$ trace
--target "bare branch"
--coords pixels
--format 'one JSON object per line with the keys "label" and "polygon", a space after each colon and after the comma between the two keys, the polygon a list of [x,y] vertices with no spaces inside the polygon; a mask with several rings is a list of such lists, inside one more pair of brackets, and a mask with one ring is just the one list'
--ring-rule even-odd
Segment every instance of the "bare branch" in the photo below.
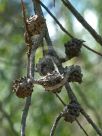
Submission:
{"label": "bare branch", "polygon": [[[97,133],[99,136],[102,136],[102,132],[100,130],[92,120],[84,110],[81,106],[80,108],[80,111],[82,114],[91,125]],[[75,95],[69,85],[68,86],[67,82],[65,86],[68,93],[69,98],[71,98],[71,100],[77,102],[78,103],[77,99]]]}
{"label": "bare branch", "polygon": [[102,136],[102,132],[96,125],[89,116],[84,110],[81,106],[80,113],[81,111],[81,113],[91,125],[97,133],[99,136]]}
{"label": "bare branch", "polygon": [[50,132],[50,136],[54,136],[55,131],[58,124],[61,118],[62,116],[63,118],[63,112],[61,112],[56,118],[54,123],[53,124],[53,125]]}
{"label": "bare branch", "polygon": [[[47,27],[47,26],[46,24],[46,29],[45,38],[48,46],[49,52],[51,48],[52,50],[55,54],[54,58],[55,57],[57,61],[57,62],[58,66],[57,64],[60,73],[64,73],[64,67],[63,69],[61,62],[60,64],[59,58],[54,50],[52,46],[52,42],[49,35]],[[68,82],[67,81],[65,86],[68,93],[68,95],[71,101],[73,101],[77,103],[78,103],[77,99],[72,90]],[[59,116],[58,115],[55,121],[51,130],[50,136],[53,136],[56,128],[60,119],[63,115],[61,112]],[[93,124],[93,121],[89,118],[88,118],[86,113],[81,110],[81,112],[87,119],[99,135],[100,133],[101,135],[99,136],[102,136],[102,135],[98,128],[97,128],[95,124]],[[40,14],[41,16],[42,12],[40,4],[37,3],[40,3],[36,0],[33,0],[34,5],[36,6],[35,9],[35,13]],[[96,40],[99,41],[100,44],[100,40]],[[98,37],[99,39],[99,36]]]}
{"label": "bare branch", "polygon": [[[41,1],[39,1],[42,6],[49,14],[55,21],[59,26],[61,30],[69,36],[69,37],[74,38],[76,37],[72,36],[72,34],[67,31],[61,24],[58,20],[50,11]],[[84,47],[96,54],[100,56],[102,56],[102,54],[92,49],[86,45],[84,44],[82,44]],[[69,58],[64,58],[63,57],[62,62],[64,62]]]}
{"label": "bare branch", "polygon": [[67,105],[65,103],[57,93],[55,93],[56,96],[65,107]]}
{"label": "bare branch", "polygon": [[101,53],[94,50],[87,46],[88,45],[82,44],[84,47],[96,54],[102,57],[102,54]]}
{"label": "bare branch", "polygon": [[93,105],[91,105],[87,98],[87,97],[84,92],[85,91],[80,89],[82,88],[78,87],[76,84],[74,85],[77,90],[78,88],[78,91],[77,92],[80,97],[85,105],[86,106],[88,106],[86,107],[93,111],[93,113],[96,117],[98,125],[99,123],[100,128],[102,128],[102,123],[100,119],[100,117],[97,110],[96,109]]}
{"label": "bare branch", "polygon": [[70,0],[61,0],[63,3],[71,12],[77,19],[86,29],[93,37],[102,47],[102,37],[98,34],[97,33],[87,22],[80,14],[73,6],[69,1]]}
{"label": "bare branch", "polygon": [[89,136],[86,131],[82,126],[78,120],[76,118],[76,121],[77,123],[85,134],[87,136]]}
{"label": "bare branch", "polygon": [[57,19],[50,11],[40,0],[40,3],[42,6],[50,15],[55,21],[59,26],[64,33],[65,33],[72,38],[74,37],[61,25],[61,24]]}
{"label": "bare branch", "polygon": [[[31,38],[28,28],[28,26],[26,22],[25,10],[23,0],[21,0],[23,13],[24,21],[26,26],[26,30],[28,34],[29,40],[29,44],[30,50],[29,48],[30,51],[28,55],[28,61],[27,72],[27,76],[28,78],[32,78],[34,75],[34,69],[35,69],[34,65],[35,61],[34,63],[35,57],[35,53],[36,49],[33,47],[32,49],[31,47],[36,45],[30,45],[32,44],[31,40],[32,42]],[[25,136],[26,121],[29,109],[29,107],[31,103],[31,96],[30,96],[26,98],[26,101],[22,115],[21,126],[21,136]]]}
{"label": "bare branch", "polygon": [[30,34],[29,31],[26,19],[26,12],[23,0],[21,0],[21,4],[22,8],[23,18],[25,26],[26,31]]}
{"label": "bare branch", "polygon": [[21,126],[21,136],[25,136],[25,131],[26,125],[26,121],[29,109],[29,107],[31,103],[31,96],[30,96],[26,98],[26,102],[24,108],[22,115]]}

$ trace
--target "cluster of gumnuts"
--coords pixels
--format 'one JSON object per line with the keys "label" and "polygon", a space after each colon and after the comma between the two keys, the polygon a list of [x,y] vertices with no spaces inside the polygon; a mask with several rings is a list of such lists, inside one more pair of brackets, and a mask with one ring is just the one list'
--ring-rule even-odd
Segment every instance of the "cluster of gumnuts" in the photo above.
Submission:
{"label": "cluster of gumnuts", "polygon": [[[53,53],[47,53],[43,58],[39,59],[38,63],[36,65],[37,71],[42,77],[43,75],[42,81],[43,79],[43,84],[42,84],[45,89],[45,90],[50,91],[46,89],[47,88],[55,86],[61,82],[66,74],[69,73],[67,81],[70,82],[76,82],[81,83],[82,81],[82,75],[80,66],[76,65],[74,67],[74,65],[63,68],[63,74],[60,75],[60,73],[56,71],[55,65],[53,61]],[[27,81],[29,81],[27,77],[23,77],[19,79],[14,81],[13,84],[13,89],[17,96],[21,98],[24,98],[30,96],[32,93],[33,88],[33,84],[30,79],[30,82]],[[65,48],[65,50],[66,56],[70,59],[79,55],[83,41],[78,39],[71,39],[71,40],[64,44]],[[52,90],[53,93],[57,92],[58,93],[62,90],[63,84],[59,88]]]}

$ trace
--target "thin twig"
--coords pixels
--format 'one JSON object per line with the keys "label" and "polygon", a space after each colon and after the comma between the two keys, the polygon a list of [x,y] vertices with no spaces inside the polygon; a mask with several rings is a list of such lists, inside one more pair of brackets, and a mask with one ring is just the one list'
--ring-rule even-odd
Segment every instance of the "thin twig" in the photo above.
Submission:
{"label": "thin twig", "polygon": [[[100,130],[92,120],[84,110],[81,106],[80,108],[80,111],[82,114],[91,125],[97,133],[98,134],[100,135],[98,136],[102,136],[102,132]],[[68,93],[68,95],[71,100],[72,101],[76,101],[78,103],[77,99],[70,86],[67,82],[65,86]]]}
{"label": "thin twig", "polygon": [[[61,24],[58,20],[50,11],[41,1],[39,1],[42,6],[49,14],[55,21],[63,32],[66,33],[69,37],[74,38],[76,37],[72,36],[72,34],[67,31]],[[100,56],[102,56],[102,54],[92,49],[86,45],[84,44],[82,44],[84,47],[96,54]],[[67,58],[65,58],[61,60],[63,61],[61,62],[65,62],[67,59]]]}
{"label": "thin twig", "polygon": [[85,29],[86,27],[86,29],[93,37],[102,47],[102,37],[98,34],[97,33],[87,22],[81,15],[73,6],[70,2],[69,0],[61,0],[63,3],[71,12],[77,19],[84,27]]}
{"label": "thin twig", "polygon": [[82,126],[78,120],[77,118],[76,120],[77,124],[78,124],[85,134],[87,136],[89,136],[86,131]]}
{"label": "thin twig", "polygon": [[22,8],[23,18],[25,26],[25,28],[28,34],[30,35],[27,23],[26,18],[26,12],[23,0],[21,0],[21,4]]}
{"label": "thin twig", "polygon": [[80,97],[85,105],[86,106],[93,111],[93,113],[96,117],[98,125],[99,123],[100,128],[102,128],[102,123],[100,119],[100,117],[97,110],[96,109],[93,105],[91,105],[87,98],[87,97],[84,92],[86,91],[82,90],[81,90],[80,86],[79,88],[76,84],[74,85],[75,87],[78,91],[77,92]]}
{"label": "thin twig", "polygon": [[41,1],[39,1],[42,6],[50,15],[55,21],[59,26],[63,32],[64,32],[72,38],[74,37],[61,25],[61,24],[57,19],[50,11]]}
{"label": "thin twig", "polygon": [[101,53],[94,50],[87,46],[88,45],[82,44],[84,47],[96,54],[102,57],[102,54]]}
{"label": "thin twig", "polygon": [[[69,98],[74,101],[78,102],[76,97],[73,92],[68,82],[67,81],[65,87],[66,85],[66,89],[68,93]],[[45,39],[47,43],[48,47],[48,49],[52,49],[51,48],[53,49],[52,44],[52,42],[48,32],[47,25],[46,26],[46,30]],[[57,125],[60,119],[63,115],[61,113],[57,118],[51,130],[50,136],[53,136]],[[58,63],[57,61],[58,65],[57,65],[60,72],[63,72],[63,68],[62,65],[58,59]],[[55,54],[56,58],[57,60],[58,58]],[[39,7],[41,10],[40,4]],[[88,119],[86,116],[87,120],[88,120]],[[91,122],[93,122],[92,119]],[[94,125],[92,124],[91,124],[92,126]],[[53,51],[56,53],[54,50]],[[97,126],[96,128],[98,129]],[[35,0],[33,0],[33,1],[34,1]],[[81,110],[81,112],[82,112],[82,111]],[[96,125],[95,124],[95,126],[96,126]],[[94,128],[95,130],[95,127]],[[101,136],[102,136],[102,135],[101,134]]]}
{"label": "thin twig", "polygon": [[61,112],[56,118],[54,123],[53,124],[53,125],[50,132],[50,136],[54,136],[55,131],[58,124],[61,118],[62,116],[63,118],[63,113]]}
{"label": "thin twig", "polygon": [[67,105],[65,103],[57,93],[55,93],[56,96],[65,107]]}
{"label": "thin twig", "polygon": [[[25,136],[26,121],[29,109],[29,107],[31,103],[31,96],[30,96],[26,98],[26,101],[22,115],[21,124],[21,136]],[[34,69],[35,69],[34,65],[35,61],[34,63],[35,57],[35,49],[34,48],[30,48],[31,51],[29,52],[28,56],[28,60],[27,73],[27,77],[30,78],[34,77]],[[25,9],[24,5],[23,0],[21,0],[23,14],[25,26],[26,28],[26,30],[30,39],[30,43],[29,44],[30,46],[29,47],[35,46],[30,44],[33,44],[31,42],[31,38],[30,34],[28,30],[28,27],[26,22]]]}
{"label": "thin twig", "polygon": [[26,98],[26,102],[24,108],[22,115],[21,126],[21,136],[25,136],[25,131],[26,125],[26,121],[29,109],[29,107],[31,103],[31,96],[30,96]]}
{"label": "thin twig", "polygon": [[102,132],[96,125],[89,116],[84,110],[82,107],[80,111],[81,113],[84,117],[85,117],[89,124],[90,122],[91,125],[97,133],[99,136],[102,136]]}

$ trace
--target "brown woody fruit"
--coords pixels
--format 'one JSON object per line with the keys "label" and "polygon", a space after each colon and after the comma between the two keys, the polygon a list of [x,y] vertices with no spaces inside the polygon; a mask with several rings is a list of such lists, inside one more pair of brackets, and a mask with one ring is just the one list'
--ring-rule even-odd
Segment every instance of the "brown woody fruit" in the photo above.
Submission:
{"label": "brown woody fruit", "polygon": [[42,16],[38,15],[33,15],[35,16],[31,16],[27,19],[28,29],[31,36],[32,36],[40,34],[45,26],[45,20]]}
{"label": "brown woody fruit", "polygon": [[63,83],[61,82],[64,82],[63,78],[64,80],[63,76],[64,75],[62,75],[56,71],[51,72],[53,73],[46,73],[48,74],[39,80],[39,84],[43,86],[47,92],[48,91],[55,93],[57,92],[58,94],[60,92],[63,86]]}
{"label": "brown woody fruit", "polygon": [[54,71],[55,69],[51,56],[47,55],[46,56],[39,60],[38,64],[36,66],[38,71],[41,76],[44,76],[48,74],[46,73],[50,73]]}
{"label": "brown woody fruit", "polygon": [[[56,71],[51,72],[53,73],[48,73],[45,77],[45,81],[46,81],[44,85],[45,90],[53,92],[54,93],[60,93],[63,86],[60,84],[63,79],[63,77],[64,76],[60,75],[61,74]],[[51,89],[52,90],[50,90],[50,89]]]}
{"label": "brown woody fruit", "polygon": [[69,82],[76,82],[81,83],[82,82],[82,78],[83,74],[82,75],[80,66],[76,65],[75,66],[73,65],[65,68],[66,70],[64,71],[69,71],[68,83]]}
{"label": "brown woody fruit", "polygon": [[71,123],[75,121],[76,119],[80,114],[80,108],[79,104],[75,102],[71,102],[70,104],[69,102],[69,106],[68,104],[64,109],[64,120]]}
{"label": "brown woody fruit", "polygon": [[26,78],[28,77],[21,77],[21,78],[14,81],[13,84],[13,90],[19,98],[24,98],[30,96],[31,96],[33,89],[33,84]]}
{"label": "brown woody fruit", "polygon": [[72,59],[71,58],[79,56],[82,45],[82,43],[85,41],[81,40],[78,39],[74,38],[73,38],[73,39],[64,44],[65,49],[65,53],[68,58],[68,59]]}

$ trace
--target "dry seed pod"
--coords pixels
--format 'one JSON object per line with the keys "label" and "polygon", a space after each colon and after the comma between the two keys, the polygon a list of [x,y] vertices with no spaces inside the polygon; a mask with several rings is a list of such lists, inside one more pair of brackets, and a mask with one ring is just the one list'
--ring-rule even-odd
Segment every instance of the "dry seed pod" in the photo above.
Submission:
{"label": "dry seed pod", "polygon": [[70,58],[71,60],[71,58],[79,56],[82,45],[82,44],[84,41],[77,39],[73,38],[73,39],[64,44],[65,49],[65,53],[69,60]]}
{"label": "dry seed pod", "polygon": [[[46,91],[52,91],[54,93],[60,93],[63,86],[61,85],[60,84],[63,79],[63,76],[58,73],[57,71],[53,71],[51,75],[50,72],[48,75],[47,73],[46,79],[47,83],[46,81],[46,84],[44,84],[44,87]],[[49,81],[47,81],[47,80],[48,80]]]}
{"label": "dry seed pod", "polygon": [[56,71],[51,72],[53,73],[46,73],[48,74],[41,79],[40,80],[40,85],[41,85],[46,89],[44,90],[49,91],[55,93],[55,92],[59,93],[61,90],[63,86],[63,84],[59,84],[63,81],[64,77],[63,79],[63,75],[62,75]]}
{"label": "dry seed pod", "polygon": [[79,104],[78,104],[75,102],[71,102],[70,104],[69,102],[69,106],[68,104],[64,109],[64,120],[71,123],[74,121],[75,121],[75,120],[80,114],[80,108]]}
{"label": "dry seed pod", "polygon": [[32,36],[40,34],[43,30],[44,27],[45,29],[45,20],[42,16],[36,15],[32,16],[31,16],[27,19],[28,29],[31,36]]}
{"label": "dry seed pod", "polygon": [[44,75],[44,76],[48,74],[46,73],[50,73],[54,71],[55,69],[51,56],[47,55],[46,56],[39,60],[38,64],[36,66],[38,71],[40,75]]}
{"label": "dry seed pod", "polygon": [[84,75],[82,75],[80,66],[76,65],[76,66],[73,65],[65,68],[67,72],[69,71],[68,83],[69,82],[76,82],[81,83],[82,81],[82,76]]}
{"label": "dry seed pod", "polygon": [[13,89],[16,94],[19,98],[24,98],[30,96],[31,96],[33,89],[33,85],[30,81],[29,83],[27,77],[22,77],[19,79],[14,81],[13,84]]}

